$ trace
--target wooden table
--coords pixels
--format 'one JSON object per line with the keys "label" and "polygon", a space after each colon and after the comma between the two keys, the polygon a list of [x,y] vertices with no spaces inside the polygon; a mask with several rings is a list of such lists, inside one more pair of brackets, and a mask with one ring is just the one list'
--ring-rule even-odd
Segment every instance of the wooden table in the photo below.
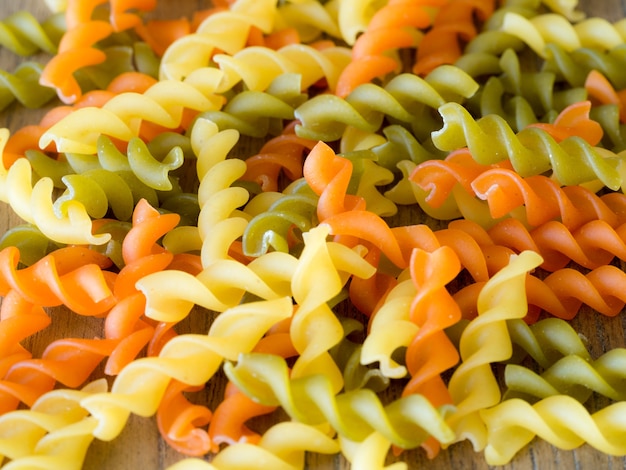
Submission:
{"label": "wooden table", "polygon": [[[107,443],[95,441],[88,452],[85,468],[103,470],[143,469],[150,470],[163,469],[184,457],[170,449],[160,438],[154,419],[132,417],[121,435],[112,442]],[[586,469],[603,469],[626,468],[626,458],[609,457],[585,445],[575,451],[561,451],[542,441],[534,441],[531,445],[519,453],[511,463],[503,467],[511,470],[540,469],[544,470],[569,468]],[[603,317],[583,309],[574,321],[576,328],[587,333],[590,343],[592,356],[597,357],[607,350],[626,346],[624,316],[612,318]],[[51,340],[63,337],[92,337],[101,334],[102,320],[77,320],[76,316],[62,309],[56,309],[50,313],[55,316],[52,325],[43,332],[34,336],[28,345],[36,358]],[[409,463],[411,468],[446,469],[450,468],[477,469],[488,468],[481,453],[474,453],[468,442],[452,445],[433,460],[428,460],[421,450],[406,452],[399,458]],[[582,0],[579,6],[591,16],[601,16],[613,21],[622,17],[626,11],[623,1],[615,0]],[[15,104],[0,114],[0,126],[15,130],[27,124],[35,123],[45,110],[29,110]],[[30,11],[39,19],[45,18],[49,12],[42,0],[4,0],[0,5],[0,19],[21,8]],[[190,14],[195,8],[206,8],[207,1],[175,1],[161,1],[157,14],[163,17],[173,17]],[[334,457],[311,455],[307,460],[307,468],[350,468],[344,459]],[[21,221],[4,204],[0,208],[0,233]],[[11,71],[23,59],[7,50],[0,50],[0,63],[5,70]],[[185,327],[197,332],[207,331],[208,327],[205,315],[191,316]],[[220,384],[216,378],[216,384],[210,385],[204,393],[204,398],[210,403],[221,396]],[[601,398],[596,398],[591,406],[599,408],[607,403]],[[45,55],[34,58],[45,60]],[[95,372],[102,375],[102,369]]]}

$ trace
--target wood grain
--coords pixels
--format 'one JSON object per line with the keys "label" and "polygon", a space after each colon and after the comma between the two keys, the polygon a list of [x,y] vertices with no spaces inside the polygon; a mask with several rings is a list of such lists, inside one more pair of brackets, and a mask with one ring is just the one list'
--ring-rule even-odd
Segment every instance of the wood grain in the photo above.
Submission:
{"label": "wood grain", "polygon": [[[184,457],[170,449],[160,438],[154,419],[132,417],[120,437],[109,443],[96,441],[89,450],[84,468],[91,470],[163,469]],[[626,459],[611,457],[598,452],[586,445],[572,451],[561,451],[542,441],[535,441],[519,453],[511,463],[500,468],[514,470],[539,469],[543,470],[580,469],[609,469],[626,468]],[[624,316],[608,318],[583,310],[574,321],[576,328],[588,335],[592,355],[596,357],[609,349],[626,346]],[[53,317],[52,326],[32,338],[29,345],[35,355],[39,355],[46,344],[55,339],[65,337],[93,337],[102,335],[102,320],[80,318],[59,307],[49,312]],[[433,460],[428,460],[420,450],[406,452],[398,458],[409,463],[410,468],[446,469],[457,468],[482,470],[488,468],[481,453],[475,453],[467,442],[452,446]],[[585,0],[580,2],[581,8],[592,16],[601,16],[614,21],[624,16],[626,5],[620,0]],[[28,110],[16,104],[0,114],[0,126],[15,130],[25,125],[37,122],[45,110]],[[48,12],[42,0],[1,0],[0,5],[0,19],[21,8],[30,11],[39,19],[45,18]],[[208,7],[207,1],[170,1],[161,1],[156,15],[163,17],[176,17],[189,14],[196,9]],[[342,458],[312,455],[307,458],[307,469],[346,469],[350,466]],[[208,330],[209,319],[205,312],[193,312],[181,327],[183,331],[203,332]],[[196,399],[210,404],[219,401],[222,392],[223,378],[216,377]],[[0,208],[0,233],[21,221],[3,204]],[[23,59],[6,50],[0,50],[0,63],[5,70],[12,70]],[[418,222],[414,212],[404,211],[399,217],[399,223]],[[590,405],[598,410],[607,404],[602,398],[597,398]],[[42,55],[33,59],[45,61],[48,56]],[[94,375],[103,374],[100,369]]]}

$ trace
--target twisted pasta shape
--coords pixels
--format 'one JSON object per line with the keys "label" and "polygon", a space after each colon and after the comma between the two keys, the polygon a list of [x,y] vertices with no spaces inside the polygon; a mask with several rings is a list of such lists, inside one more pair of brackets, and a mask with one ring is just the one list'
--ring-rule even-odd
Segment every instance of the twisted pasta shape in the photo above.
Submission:
{"label": "twisted pasta shape", "polygon": [[55,95],[54,91],[38,84],[38,80],[42,72],[42,66],[36,62],[22,62],[15,70],[13,74],[0,69],[0,110],[4,109],[16,101],[29,108],[39,108],[53,99]]}
{"label": "twisted pasta shape", "polygon": [[593,361],[577,355],[569,355],[561,358],[540,374],[524,367],[508,364],[505,370],[505,381],[507,385],[507,399],[518,397],[531,402],[551,396],[562,395],[569,395],[583,404],[594,392],[617,401],[624,401],[624,391],[621,385],[623,378],[623,371],[617,366],[623,359],[625,350],[621,348],[616,348],[604,354]]}
{"label": "twisted pasta shape", "polygon": [[[47,327],[51,321],[45,312],[42,307],[34,305],[23,298],[18,291],[13,289],[6,293],[5,299],[0,310],[0,330],[2,332],[4,340],[0,343],[0,355],[6,363],[20,360],[22,358],[28,358],[32,355],[19,343],[24,339]],[[15,338],[15,341],[9,341],[5,338]]]}
{"label": "twisted pasta shape", "polygon": [[82,315],[92,316],[104,313],[112,306],[113,298],[110,285],[112,273],[106,273],[103,269],[109,267],[111,262],[104,256],[83,246],[71,246],[56,250],[27,268],[19,268],[19,250],[14,247],[8,247],[0,252],[1,268],[0,290],[3,296],[13,288],[25,299],[35,305],[46,307],[64,305]]}
{"label": "twisted pasta shape", "polygon": [[[522,205],[525,211],[525,219],[531,227],[537,227],[559,216],[563,224],[572,230],[576,229],[593,216],[593,212],[584,210],[573,202],[597,199],[592,192],[581,187],[577,189],[571,189],[567,186],[561,187],[551,179],[542,175],[538,175],[522,178],[519,174],[512,170],[502,168],[487,170],[475,178],[471,184],[473,190],[478,197],[487,201],[493,220],[503,217]],[[600,200],[597,205],[599,210],[595,213],[602,219],[606,217],[612,223],[616,217]]]}
{"label": "twisted pasta shape", "polygon": [[143,416],[150,416],[155,413],[171,380],[175,379],[182,383],[198,386],[208,381],[216,372],[224,358],[236,359],[241,353],[251,351],[266,331],[277,322],[291,316],[293,308],[291,300],[286,296],[275,300],[245,303],[221,313],[212,324],[208,335],[185,334],[177,336],[165,344],[157,357],[142,358],[129,363],[115,379],[110,393],[95,394],[83,400],[80,405],[88,410],[98,423],[94,431],[95,436],[104,440],[110,440],[119,435],[127,421],[131,412]]}
{"label": "twisted pasta shape", "polygon": [[[20,159],[8,170],[0,169],[0,200],[6,202],[25,221],[36,226],[47,237],[56,242],[64,244],[104,244],[110,240],[110,234],[92,234],[92,221],[85,207],[77,201],[68,201],[60,207],[53,202],[53,193],[54,189],[52,180],[47,177],[39,179],[35,184],[31,186],[31,166],[27,159]],[[1,144],[5,144],[9,133],[4,128],[6,132]]]}
{"label": "twisted pasta shape", "polygon": [[510,461],[516,453],[536,436],[561,449],[574,449],[585,443],[609,455],[624,455],[626,450],[620,437],[624,431],[622,417],[624,412],[624,402],[619,402],[608,406],[594,413],[590,413],[576,399],[566,396],[558,395],[543,399],[532,405],[520,399],[506,400],[490,409],[481,411],[481,416],[488,428],[488,442],[484,451],[486,461],[491,465],[503,465]]}
{"label": "twisted pasta shape", "polygon": [[267,207],[257,204],[254,198],[247,206],[247,211],[254,205],[255,213],[247,225],[243,234],[242,247],[245,255],[254,257],[258,257],[266,253],[270,250],[288,252],[293,246],[302,244],[301,234],[307,232],[316,225],[317,196],[306,183],[303,178],[287,187],[283,193]]}
{"label": "twisted pasta shape", "polygon": [[525,320],[509,320],[507,324],[508,330],[515,348],[510,364],[514,364],[521,361],[528,356],[545,370],[562,358],[571,355],[575,355],[586,360],[592,360],[585,341],[572,326],[569,322],[556,318],[545,318],[529,325]]}
{"label": "twisted pasta shape", "polygon": [[195,458],[184,459],[169,467],[168,470],[216,470],[229,468],[233,466],[250,467],[257,465],[259,461],[267,462],[268,466],[279,469],[292,470],[303,468],[305,451],[327,454],[333,454],[339,452],[339,444],[325,433],[315,427],[295,422],[280,422],[269,428],[261,437],[257,444],[247,443],[235,443],[224,449],[211,459],[211,463]]}
{"label": "twisted pasta shape", "polygon": [[63,14],[55,13],[52,14],[41,23],[28,11],[23,10],[12,14],[5,18],[0,23],[0,45],[22,56],[30,56],[40,51],[44,51],[50,54],[55,54],[60,40],[65,30],[64,19]]}
{"label": "twisted pasta shape", "polygon": [[626,252],[626,248],[622,225],[615,227],[603,220],[592,220],[578,227],[574,230],[556,221],[549,222],[530,230],[514,219],[509,219],[496,224],[488,230],[489,237],[495,244],[508,247],[518,251],[526,249],[531,249],[540,253],[543,259],[542,268],[549,271],[554,271],[564,268],[568,263],[573,262],[588,269],[594,269],[606,264],[610,264],[615,257],[622,260]]}
{"label": "twisted pasta shape", "polygon": [[481,449],[487,444],[488,434],[480,414],[481,410],[492,407],[500,401],[500,391],[491,368],[491,363],[501,361],[510,357],[512,353],[512,346],[506,327],[506,320],[514,318],[523,318],[527,312],[525,281],[527,272],[533,269],[541,263],[540,255],[527,251],[511,258],[510,263],[493,276],[482,288],[478,302],[478,316],[465,327],[461,336],[459,348],[462,361],[452,374],[448,388],[456,407],[448,422],[455,433],[457,439],[469,438],[476,450]]}
{"label": "twisted pasta shape", "polygon": [[61,247],[60,245],[52,242],[37,228],[30,224],[20,224],[6,231],[0,239],[0,250],[12,246],[17,247],[20,253],[20,262],[22,265],[29,266],[55,249]]}
{"label": "twisted pasta shape", "polygon": [[543,68],[535,70],[520,64],[520,53],[507,48],[498,59],[498,70],[487,79],[470,108],[474,114],[482,116],[490,114],[500,114],[516,132],[540,121],[554,123],[557,127],[561,127],[557,120],[571,119],[575,116],[589,121],[589,110],[577,112],[579,107],[588,99],[582,86],[560,90],[554,90],[558,75],[554,72]]}
{"label": "twisted pasta shape", "polygon": [[582,47],[592,47],[606,50],[624,44],[624,35],[620,28],[601,18],[588,18],[573,24],[563,15],[552,13],[537,15],[529,19],[515,13],[511,12],[505,15],[502,24],[502,30],[521,39],[540,57],[544,57],[546,44],[551,43],[557,44],[569,52]]}
{"label": "twisted pasta shape", "polygon": [[[433,217],[441,219],[453,219],[458,212],[466,218],[489,228],[509,218],[515,218],[532,227],[537,227],[558,218],[567,229],[573,231],[593,220],[604,220],[612,227],[616,227],[623,222],[618,209],[610,206],[624,197],[618,193],[611,194],[612,204],[607,196],[599,196],[583,186],[561,186],[546,176],[536,175],[523,178],[509,168],[506,160],[498,164],[482,165],[473,160],[467,149],[452,152],[444,161],[435,160],[427,161],[413,167],[409,175],[410,188],[422,208]],[[486,200],[487,204],[480,204],[475,198]]]}
{"label": "twisted pasta shape", "polygon": [[346,97],[356,88],[377,78],[381,78],[400,68],[400,61],[392,55],[399,50],[414,47],[419,43],[423,35],[422,31],[431,25],[432,21],[427,7],[441,7],[445,2],[438,0],[395,0],[388,3],[373,14],[365,30],[354,42],[352,49],[352,59],[340,76],[336,92],[339,97]]}
{"label": "twisted pasta shape", "polygon": [[413,74],[424,75],[443,64],[454,64],[462,55],[462,47],[478,34],[476,20],[484,22],[493,14],[495,6],[493,1],[489,2],[470,0],[460,2],[449,2],[441,6],[433,21],[432,27],[424,35],[417,48],[415,60],[412,67]]}
{"label": "twisted pasta shape", "polygon": [[0,412],[4,413],[15,410],[21,402],[30,407],[42,395],[52,390],[57,382],[66,387],[75,388],[83,384],[101,361],[111,353],[114,343],[103,340],[61,339],[50,344],[39,359],[35,358],[24,358],[13,363],[0,382],[0,392],[2,396],[2,406]]}
{"label": "twisted pasta shape", "polygon": [[277,15],[276,10],[276,2],[272,0],[255,1],[251,0],[239,0],[231,5],[230,10],[218,11],[210,15],[199,25],[194,33],[182,37],[172,43],[163,54],[159,74],[160,78],[180,81],[194,72],[206,67],[214,53],[218,50],[231,55],[243,49],[246,44],[250,29],[254,27],[265,33],[269,33],[273,29]]}
{"label": "twisted pasta shape", "polygon": [[340,20],[336,17],[341,15],[341,13],[335,13],[333,3],[320,4],[319,2],[309,0],[309,1],[292,2],[280,4],[277,9],[276,24],[276,29],[279,31],[284,24],[296,29],[301,42],[309,44],[320,38],[321,35],[325,34],[337,38],[341,38],[342,34],[338,23]]}
{"label": "twisted pasta shape", "polygon": [[619,72],[625,60],[622,55],[623,45],[617,46],[607,51],[596,48],[582,47],[569,52],[557,43],[548,43],[546,47],[546,55],[541,69],[557,74],[563,80],[572,87],[578,87],[583,86],[588,75],[592,70],[596,70],[608,78],[611,83],[618,89],[622,89],[626,86],[626,82]]}
{"label": "twisted pasta shape", "polygon": [[[85,410],[80,405],[80,400],[92,393],[103,393],[107,387],[105,379],[100,379],[86,385],[80,390],[59,389],[48,392],[40,397],[29,410],[18,410],[9,412],[0,416],[0,455],[11,460],[3,468],[53,468],[59,465],[79,470],[92,438],[89,431],[90,421]],[[71,440],[74,445],[58,445]]]}
{"label": "twisted pasta shape", "polygon": [[303,167],[304,178],[315,194],[319,196],[317,207],[317,214],[318,220],[323,221],[332,215],[336,215],[352,209],[362,207],[363,203],[362,198],[347,193],[352,175],[353,165],[349,159],[342,158],[335,153],[330,146],[322,142],[318,142],[308,155]]}
{"label": "twisted pasta shape", "polygon": [[406,463],[402,462],[395,463],[389,466],[385,466],[389,450],[392,445],[382,434],[375,431],[361,442],[356,443],[345,439],[341,440],[342,452],[348,461],[352,464],[353,468],[370,468],[383,469],[406,470],[408,467]]}
{"label": "twisted pasta shape", "polygon": [[54,170],[63,175],[57,185],[65,191],[55,200],[55,206],[61,208],[70,201],[76,201],[83,205],[90,216],[95,219],[103,218],[110,208],[119,221],[129,220],[135,206],[140,199],[145,199],[155,206],[159,205],[159,195],[166,191],[171,198],[175,192],[170,173],[183,165],[184,159],[181,147],[174,147],[161,159],[157,159],[142,140],[136,137],[129,140],[126,154],[121,153],[108,138],[101,136],[98,141],[98,155],[66,155],[67,162],[59,163],[38,151],[27,151],[26,155],[36,173],[43,177],[54,177],[49,170],[51,163],[62,167]]}
{"label": "twisted pasta shape", "polygon": [[430,400],[436,406],[451,402],[451,398],[440,374],[456,365],[459,359],[459,353],[443,331],[461,320],[461,312],[451,295],[447,292],[446,285],[456,277],[461,268],[460,261],[452,249],[444,246],[430,253],[417,249],[413,252],[410,263],[411,278],[416,288],[416,295],[411,304],[410,319],[418,325],[417,333],[406,350],[406,364],[411,377],[402,394],[420,393]]}
{"label": "twisted pasta shape", "polygon": [[361,389],[336,395],[328,378],[324,374],[319,374],[290,379],[285,360],[273,355],[257,353],[240,355],[236,365],[230,362],[224,364],[224,369],[229,378],[246,394],[263,404],[281,406],[292,419],[311,425],[321,425],[328,423],[340,437],[359,442],[362,441],[375,430],[395,445],[405,449],[417,447],[431,435],[444,444],[454,439],[444,419],[449,411],[447,407],[436,408],[420,395],[410,395],[396,400],[384,407],[376,394],[369,389]]}
{"label": "twisted pasta shape", "polygon": [[356,320],[350,318],[342,317],[340,318],[344,331],[344,339],[329,351],[334,360],[342,371],[345,391],[350,391],[362,388],[368,388],[378,392],[386,389],[391,383],[388,377],[384,375],[380,368],[373,367],[369,367],[361,363],[362,344],[349,338],[352,334],[363,333],[363,324]]}
{"label": "twisted pasta shape", "polygon": [[241,179],[258,183],[262,191],[273,192],[279,189],[279,178],[282,174],[292,181],[302,177],[302,168],[305,154],[312,149],[317,142],[309,139],[298,137],[293,130],[294,126],[289,124],[281,134],[268,140],[261,148],[258,153],[246,159],[246,172]]}
{"label": "twisted pasta shape", "polygon": [[271,129],[276,127],[275,124],[284,120],[292,120],[294,111],[293,107],[282,99],[271,94],[259,91],[248,90],[237,94],[229,101],[223,109],[203,112],[198,117],[210,120],[216,124],[220,129],[234,128],[242,135],[260,138],[267,136]]}
{"label": "twisted pasta shape", "polygon": [[162,236],[170,231],[177,225],[179,218],[176,214],[161,214],[144,200],[140,200],[133,213],[132,226],[125,236],[121,246],[123,265],[118,274],[113,287],[117,302],[107,315],[104,327],[106,339],[117,342],[105,366],[105,373],[115,375],[128,363],[137,357],[142,349],[149,343],[148,354],[158,350],[157,344],[167,333],[168,326],[162,323],[155,325],[144,317],[146,302],[144,295],[137,289],[137,280],[156,272],[162,272],[166,269],[184,269],[174,263],[174,255],[168,252],[157,243]]}
{"label": "twisted pasta shape", "polygon": [[[88,106],[77,109],[54,124],[43,133],[39,140],[39,148],[45,148],[54,142],[57,152],[64,152],[82,154],[96,154],[98,137],[103,134],[126,142],[139,135],[142,123],[151,123],[169,130],[178,128],[183,122],[183,110],[188,109],[200,112],[218,108],[222,104],[222,99],[213,94],[216,76],[200,72],[187,77],[184,82],[163,80],[155,83],[142,93],[126,92],[118,94],[111,98],[100,108]],[[92,126],[94,122],[98,123],[97,127]]]}
{"label": "twisted pasta shape", "polygon": [[[327,243],[326,238],[328,231],[326,227],[318,226],[303,235],[305,246],[299,259],[291,281],[292,294],[297,306],[290,328],[290,334],[293,344],[299,355],[293,367],[293,377],[322,373],[330,380],[334,391],[339,391],[343,386],[342,374],[328,352],[334,346],[340,342],[343,337],[343,328],[328,303],[340,293],[351,274],[366,278],[374,274],[374,269],[355,252],[339,244]],[[313,341],[312,328],[318,332]],[[318,337],[319,331],[324,332]]]}
{"label": "twisted pasta shape", "polygon": [[607,187],[615,190],[621,187],[621,178],[617,168],[619,156],[608,151],[590,146],[584,139],[574,136],[558,142],[546,132],[535,127],[528,127],[515,134],[503,118],[497,115],[489,115],[476,120],[459,104],[449,101],[438,109],[445,123],[441,129],[432,133],[433,143],[442,150],[452,151],[467,146],[471,154],[479,163],[486,164],[497,163],[508,158],[516,172],[522,177],[541,174],[551,170],[554,178],[562,185],[575,185],[599,179]]}
{"label": "twisted pasta shape", "polygon": [[[295,117],[301,122],[296,127],[296,134],[309,139],[329,141],[339,140],[348,125],[369,132],[376,132],[380,127],[385,117],[401,122],[411,127],[413,131],[422,134],[431,126],[427,123],[432,120],[432,130],[438,126],[428,114],[428,111],[442,107],[447,99],[461,99],[470,97],[478,90],[478,84],[464,72],[454,66],[442,65],[424,78],[411,74],[401,74],[393,78],[383,87],[372,84],[363,84],[357,87],[344,99],[328,94],[315,96],[296,108]],[[445,75],[449,82],[439,81]]]}
{"label": "twisted pasta shape", "polygon": [[97,6],[104,2],[101,0],[93,0],[89,2],[80,2],[72,1],[66,13],[66,25],[67,29],[60,41],[57,52],[46,64],[39,80],[42,85],[53,88],[61,100],[66,103],[73,103],[83,94],[79,84],[72,73],[86,66],[101,64],[106,58],[105,53],[96,46],[98,42],[110,36],[113,32],[113,28],[110,22],[92,18],[93,13]]}
{"label": "twisted pasta shape", "polygon": [[269,88],[273,81],[286,74],[293,74],[298,76],[301,90],[306,90],[324,78],[330,91],[335,90],[340,74],[350,64],[350,50],[340,46],[326,47],[319,50],[306,44],[290,44],[275,50],[268,47],[254,46],[247,47],[231,55],[221,54],[216,54],[213,59],[217,67],[225,74],[218,91],[223,92],[231,89],[241,81],[249,90],[263,91]]}

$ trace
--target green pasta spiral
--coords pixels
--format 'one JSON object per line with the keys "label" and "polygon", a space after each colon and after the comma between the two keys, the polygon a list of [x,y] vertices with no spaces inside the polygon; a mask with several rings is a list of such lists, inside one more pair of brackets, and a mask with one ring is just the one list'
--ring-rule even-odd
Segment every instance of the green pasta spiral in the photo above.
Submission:
{"label": "green pasta spiral", "polygon": [[0,45],[21,56],[29,56],[41,51],[51,54],[55,54],[60,40],[66,29],[65,22],[65,18],[62,13],[58,13],[51,15],[41,23],[29,11],[19,11],[4,18],[0,23]]}
{"label": "green pasta spiral", "polygon": [[286,363],[282,358],[267,354],[252,353],[241,355],[236,365],[231,362],[225,363],[224,368],[227,375],[244,393],[263,404],[282,406],[292,419],[309,424],[321,424],[328,422],[340,436],[355,441],[361,441],[376,430],[394,444],[405,449],[417,447],[431,435],[443,443],[450,443],[454,435],[445,422],[445,417],[448,412],[447,407],[435,408],[422,395],[410,395],[396,400],[385,406],[372,390],[360,389],[335,395],[328,378],[321,374],[302,377],[290,380]]}

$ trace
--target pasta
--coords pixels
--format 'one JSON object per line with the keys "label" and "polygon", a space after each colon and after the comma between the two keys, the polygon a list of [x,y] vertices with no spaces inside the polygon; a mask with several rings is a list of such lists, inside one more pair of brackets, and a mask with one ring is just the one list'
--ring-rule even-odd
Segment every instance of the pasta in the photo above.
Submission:
{"label": "pasta", "polygon": [[25,106],[31,108],[37,108],[42,106],[52,100],[54,96],[54,92],[38,84],[42,71],[42,67],[38,64],[34,62],[24,62],[15,69],[14,73],[10,73],[6,71],[0,71],[0,109],[4,109],[16,101]]}
{"label": "pasta", "polygon": [[[295,117],[301,122],[296,127],[296,134],[305,138],[329,141],[339,140],[347,126],[355,127],[361,130],[373,132],[379,130],[385,116],[412,126],[416,132],[420,127],[420,132],[424,132],[425,109],[436,109],[446,101],[443,96],[459,100],[472,96],[477,91],[477,83],[459,69],[444,65],[451,83],[438,83],[435,79],[431,85],[428,76],[423,78],[410,74],[399,74],[383,87],[372,84],[363,84],[356,88],[344,99],[330,95],[320,95],[305,102],[295,110]],[[434,71],[430,73],[436,78],[438,74]],[[457,79],[453,81],[452,74],[457,75]]]}
{"label": "pasta", "polygon": [[[226,364],[225,369],[231,380],[237,384],[240,389],[247,390],[258,400],[266,404],[280,404],[291,416],[299,421],[313,425],[328,423],[344,438],[355,441],[363,441],[374,429],[382,434],[393,443],[403,448],[409,448],[417,446],[431,434],[443,443],[449,442],[451,435],[442,415],[429,402],[419,395],[409,395],[383,407],[374,393],[365,389],[335,396],[328,378],[321,374],[312,375],[291,381],[288,376],[285,363],[281,359],[271,355],[252,354],[240,358],[237,365]],[[349,409],[360,402],[360,413]],[[349,420],[356,420],[361,426],[349,426]],[[259,386],[259,378],[263,378],[264,386]]]}
{"label": "pasta", "polygon": [[[609,188],[618,189],[621,183],[616,167],[618,158],[606,158],[603,152],[597,151],[582,139],[572,137],[557,143],[550,135],[533,127],[527,128],[515,134],[502,118],[497,115],[489,115],[475,121],[461,105],[450,102],[438,108],[444,120],[444,127],[433,133],[433,141],[438,148],[450,151],[466,146],[478,162],[485,164],[496,163],[508,158],[516,171],[522,176],[530,176],[552,170],[557,181],[565,185],[575,185],[599,179]],[[500,146],[486,152],[480,143],[488,139],[493,144]],[[567,175],[566,169],[576,168],[571,175]],[[569,161],[567,165],[559,164],[565,160]],[[572,165],[572,158],[576,159]]]}
{"label": "pasta", "polygon": [[[0,199],[9,211],[0,245],[0,468],[79,468],[111,458],[110,466],[131,465],[144,458],[134,426],[155,425],[153,436],[161,444],[157,466],[179,470],[265,467],[294,470],[342,459],[353,468],[410,468],[466,440],[488,465],[506,465],[535,436],[562,450],[588,444],[604,454],[623,456],[623,346],[618,336],[598,345],[588,325],[617,322],[625,307],[626,218],[624,77],[626,22],[586,16],[575,2],[563,0],[328,0],[217,0],[194,13],[172,15],[179,8],[154,0],[48,1],[49,16],[40,22],[26,10],[0,20],[0,45],[21,64],[11,71],[0,71],[0,105],[11,128],[0,129]],[[101,451],[112,439],[121,442],[129,460],[121,464]],[[33,107],[38,122],[9,119]]]}
{"label": "pasta", "polygon": [[40,23],[32,14],[27,11],[21,10],[3,19],[0,25],[0,45],[22,56],[30,56],[40,51],[44,51],[50,54],[56,54],[61,37],[65,31],[64,19],[62,14],[52,14],[44,21]]}
{"label": "pasta", "polygon": [[[463,331],[460,341],[459,350],[462,361],[450,379],[449,388],[456,409],[448,422],[455,431],[457,438],[468,438],[476,450],[482,449],[487,443],[488,434],[480,417],[481,410],[495,406],[500,401],[500,392],[489,363],[507,359],[512,353],[510,339],[506,330],[506,320],[514,318],[523,318],[527,310],[525,299],[525,273],[538,265],[541,261],[539,255],[533,252],[523,252],[511,261],[509,265],[492,277],[482,289],[478,301],[479,314]],[[494,296],[488,293],[500,282],[506,283],[512,287],[506,290],[507,295],[498,294],[497,287]],[[503,306],[509,304],[508,308]]]}

